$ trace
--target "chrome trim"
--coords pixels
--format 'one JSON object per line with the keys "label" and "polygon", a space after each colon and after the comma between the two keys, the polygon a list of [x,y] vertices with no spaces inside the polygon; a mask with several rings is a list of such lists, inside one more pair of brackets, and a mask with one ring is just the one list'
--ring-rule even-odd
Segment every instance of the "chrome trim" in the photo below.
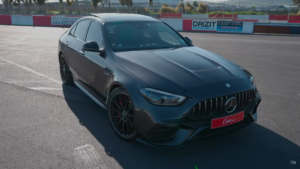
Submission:
{"label": "chrome trim", "polygon": [[199,114],[201,114],[201,102],[199,102]]}
{"label": "chrome trim", "polygon": [[204,116],[206,114],[207,104],[206,99],[205,101],[205,107]]}
{"label": "chrome trim", "polygon": [[241,98],[240,93],[238,93],[239,99],[238,98],[238,103],[239,107],[241,107],[240,100],[241,102]]}
{"label": "chrome trim", "polygon": [[193,116],[195,116],[195,106],[193,109]]}
{"label": "chrome trim", "polygon": [[209,114],[213,113],[212,112],[212,99],[210,99],[210,110]]}
{"label": "chrome trim", "polygon": [[242,92],[242,102],[241,100],[242,104],[242,108],[244,105],[244,92]]}
{"label": "chrome trim", "polygon": [[237,109],[238,107],[238,103],[237,94],[234,94],[234,96],[237,100]]}
{"label": "chrome trim", "polygon": [[232,97],[228,99],[225,104],[225,110],[227,113],[231,113],[236,109],[237,105],[237,103],[235,106],[232,111],[227,111],[226,107],[227,107],[228,102],[232,100],[233,99],[237,100],[236,101],[238,100],[234,97]]}
{"label": "chrome trim", "polygon": [[218,112],[218,98],[216,98],[216,108],[215,111],[217,115]]}
{"label": "chrome trim", "polygon": [[248,99],[247,94],[248,96],[247,92],[248,91],[245,92],[246,96],[245,98],[247,98],[245,100],[246,104],[244,105],[247,105],[248,101]]}
{"label": "chrome trim", "polygon": [[223,101],[223,97],[221,97],[221,104],[220,113],[222,113]]}
{"label": "chrome trim", "polygon": [[100,106],[106,110],[108,108],[96,98],[88,91],[82,86],[77,82],[76,81],[74,82],[76,86],[80,89],[88,96]]}

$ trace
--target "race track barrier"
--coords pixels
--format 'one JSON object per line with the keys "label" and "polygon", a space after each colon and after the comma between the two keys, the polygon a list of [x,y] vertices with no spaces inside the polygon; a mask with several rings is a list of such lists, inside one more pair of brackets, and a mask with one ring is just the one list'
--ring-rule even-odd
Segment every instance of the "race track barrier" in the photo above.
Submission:
{"label": "race track barrier", "polygon": [[182,13],[161,13],[160,16],[162,18],[182,18]]}
{"label": "race track barrier", "polygon": [[51,16],[49,15],[47,16],[33,16],[33,22],[34,26],[52,26],[51,23]]}
{"label": "race track barrier", "polygon": [[61,15],[63,16],[51,16],[51,25],[55,27],[69,27],[75,23],[75,22],[81,18],[81,16],[65,16]]}
{"label": "race track barrier", "polygon": [[253,33],[254,26],[254,22],[236,21],[225,21],[205,20],[198,20],[184,19],[183,22],[183,31],[189,31],[208,32],[217,32],[236,33]]}
{"label": "race track barrier", "polygon": [[9,15],[0,15],[0,24],[7,25],[11,25],[12,23],[11,16]]}
{"label": "race track barrier", "polygon": [[12,25],[22,25],[29,26],[33,26],[33,18],[32,16],[16,15],[11,15]]}
{"label": "race track barrier", "polygon": [[209,19],[221,19],[219,20],[224,19],[237,19],[238,14],[237,16],[237,14],[231,15],[233,14],[224,14],[226,15],[220,14],[215,15],[217,14],[210,14],[209,17]]}
{"label": "race track barrier", "polygon": [[184,19],[201,19],[208,20],[209,19],[209,15],[207,14],[183,14],[182,17]]}
{"label": "race track barrier", "polygon": [[254,28],[254,33],[260,33],[275,34],[290,34],[290,30],[289,27],[275,26],[264,26],[256,25]]}
{"label": "race track barrier", "polygon": [[182,31],[183,25],[183,19],[173,19],[165,18],[161,18],[160,20],[166,23],[174,29],[178,31]]}
{"label": "race track barrier", "polygon": [[[253,20],[255,16],[256,19],[266,19],[268,15],[254,16],[245,17],[241,15],[234,15],[234,21],[224,21],[223,19],[217,20],[208,20],[207,18],[216,15],[205,15],[177,14],[161,14],[162,18],[160,20],[166,23],[178,31],[206,32],[215,32],[238,33],[250,34],[253,33],[269,33],[292,34],[300,34],[300,23],[300,16],[296,16],[290,15],[289,24],[287,21],[286,15],[270,15],[268,20]],[[0,15],[0,25],[15,25],[38,26],[61,27],[69,27],[75,22],[83,16],[65,15],[37,15],[33,16],[29,15]],[[228,18],[232,18],[232,15],[225,15],[223,16]],[[190,18],[193,17],[196,19],[182,19],[185,18]],[[218,15],[215,17],[221,17],[222,15]],[[270,19],[279,19],[277,20],[269,20]]]}
{"label": "race track barrier", "polygon": [[269,20],[269,15],[238,15],[237,18],[237,20]]}

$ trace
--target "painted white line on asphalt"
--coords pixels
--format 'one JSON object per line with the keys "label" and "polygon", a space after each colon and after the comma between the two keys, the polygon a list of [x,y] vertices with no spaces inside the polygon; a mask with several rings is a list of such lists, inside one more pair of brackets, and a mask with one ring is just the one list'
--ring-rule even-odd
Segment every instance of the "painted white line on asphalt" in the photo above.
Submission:
{"label": "painted white line on asphalt", "polygon": [[267,62],[280,65],[289,67],[294,68],[299,68],[299,67],[288,65],[276,62],[270,61],[265,61]]}
{"label": "painted white line on asphalt", "polygon": [[44,80],[42,81],[4,81],[2,82],[9,83],[49,83],[49,81]]}
{"label": "painted white line on asphalt", "polygon": [[34,70],[24,66],[16,63],[12,61],[4,59],[0,57],[0,59],[8,63],[12,64],[21,68],[35,74],[45,78],[55,83],[60,84],[61,84],[61,82],[57,80],[53,79],[49,77]]}
{"label": "painted white line on asphalt", "polygon": [[[16,52],[28,51],[29,52],[44,52],[44,50],[33,50],[27,49],[17,48],[19,49],[6,47],[1,47],[0,49],[3,50],[10,50]],[[47,53],[56,53],[56,51],[47,51]]]}
{"label": "painted white line on asphalt", "polygon": [[104,163],[104,161],[103,161],[98,153],[92,145],[86,144],[88,145],[81,146],[77,148],[74,149],[74,156],[75,168],[78,169],[107,169],[107,168]]}
{"label": "painted white line on asphalt", "polygon": [[36,90],[40,90],[38,91],[43,90],[62,90],[62,88],[55,88],[41,87],[29,87],[29,89]]}

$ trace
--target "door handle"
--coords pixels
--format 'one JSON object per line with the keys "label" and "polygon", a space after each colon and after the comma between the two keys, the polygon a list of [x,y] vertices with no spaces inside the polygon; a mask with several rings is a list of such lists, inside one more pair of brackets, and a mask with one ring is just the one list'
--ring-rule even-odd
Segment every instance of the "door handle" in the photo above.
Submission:
{"label": "door handle", "polygon": [[106,67],[105,69],[104,67],[104,73],[107,75],[113,74],[113,71],[110,69]]}
{"label": "door handle", "polygon": [[81,50],[80,49],[79,53],[84,56],[85,54],[85,52]]}
{"label": "door handle", "polygon": [[67,46],[68,46],[68,41],[64,42],[64,45]]}

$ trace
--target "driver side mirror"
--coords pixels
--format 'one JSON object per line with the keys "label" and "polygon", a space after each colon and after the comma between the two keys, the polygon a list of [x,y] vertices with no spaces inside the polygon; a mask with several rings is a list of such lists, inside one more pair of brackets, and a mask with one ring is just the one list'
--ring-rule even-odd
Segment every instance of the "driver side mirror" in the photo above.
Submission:
{"label": "driver side mirror", "polygon": [[106,56],[106,53],[105,48],[103,48],[99,49],[99,45],[96,43],[98,42],[92,41],[88,42],[86,42],[83,46],[83,50],[86,51],[95,52],[99,52],[100,54],[100,56]]}
{"label": "driver side mirror", "polygon": [[184,38],[192,44],[192,40],[188,37],[187,36]]}

